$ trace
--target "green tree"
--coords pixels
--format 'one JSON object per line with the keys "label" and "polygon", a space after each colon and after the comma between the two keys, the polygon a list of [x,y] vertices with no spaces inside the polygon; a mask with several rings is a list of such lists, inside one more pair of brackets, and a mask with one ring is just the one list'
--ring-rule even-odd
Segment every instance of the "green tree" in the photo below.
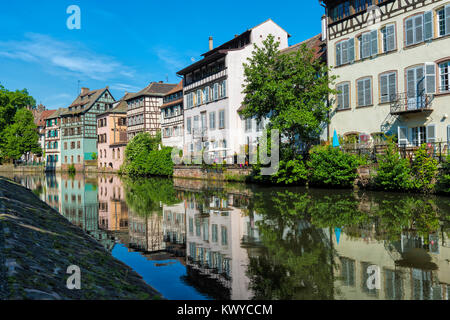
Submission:
{"label": "green tree", "polygon": [[14,124],[14,118],[17,111],[24,108],[28,106],[32,106],[36,103],[33,97],[31,97],[26,89],[13,91],[10,91],[1,85],[0,86],[0,160],[1,160],[8,156],[8,152],[6,149],[7,141],[7,135],[6,131],[10,125]]}
{"label": "green tree", "polygon": [[442,166],[440,170],[437,185],[437,190],[440,192],[445,193],[449,193],[450,195],[450,155],[449,155],[446,160],[446,161],[442,163]]}
{"label": "green tree", "polygon": [[23,155],[27,155],[31,152],[39,156],[42,155],[42,150],[38,142],[39,137],[37,132],[37,128],[34,122],[33,116],[31,112],[24,108],[20,108],[13,117],[13,123],[6,127],[4,131],[4,145],[5,154],[11,159],[17,160]]}
{"label": "green tree", "polygon": [[413,186],[413,182],[411,176],[411,169],[407,159],[402,159],[397,147],[393,140],[389,138],[385,154],[380,154],[377,158],[378,162],[377,176],[376,174],[375,180],[376,186],[381,189],[391,191],[391,190],[402,191],[410,190]]}
{"label": "green tree", "polygon": [[336,92],[330,86],[336,77],[327,77],[328,69],[326,65],[315,58],[312,50],[303,45],[299,50],[293,53],[281,53],[278,49],[279,43],[275,41],[273,36],[269,35],[261,47],[255,46],[252,56],[248,59],[248,63],[244,63],[244,72],[245,80],[243,92],[245,96],[243,101],[244,109],[239,113],[245,117],[254,117],[258,119],[270,118],[268,127],[276,129],[291,141],[299,139],[303,142],[308,143],[317,139],[321,133],[323,124],[328,122],[328,113],[330,109],[327,103],[328,95]]}
{"label": "green tree", "polygon": [[308,166],[310,169],[310,174],[309,181],[311,185],[330,187],[342,187],[347,188],[352,187],[354,182],[357,177],[357,169],[359,165],[363,164],[363,160],[355,155],[349,154],[331,146],[316,146],[311,151]]}
{"label": "green tree", "polygon": [[421,192],[429,193],[434,190],[435,181],[438,171],[438,163],[427,150],[427,145],[423,144],[417,151],[416,149],[414,160],[411,168],[414,179],[413,181],[415,189]]}

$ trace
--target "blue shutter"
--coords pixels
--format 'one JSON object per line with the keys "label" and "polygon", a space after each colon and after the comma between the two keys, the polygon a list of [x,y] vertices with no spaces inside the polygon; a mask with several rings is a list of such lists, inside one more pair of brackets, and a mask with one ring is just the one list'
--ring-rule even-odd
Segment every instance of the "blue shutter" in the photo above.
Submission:
{"label": "blue shutter", "polygon": [[450,34],[450,5],[446,5],[445,8],[445,20],[446,34]]}
{"label": "blue shutter", "polygon": [[428,40],[433,38],[433,12],[431,11],[429,11],[424,14],[424,40]]}
{"label": "blue shutter", "polygon": [[353,38],[349,40],[348,41],[348,60],[349,62],[353,62],[355,59],[355,47],[354,42],[355,44],[355,39]]}
{"label": "blue shutter", "polygon": [[378,54],[378,32],[379,31],[375,30],[370,33],[371,41],[371,54],[372,56]]}

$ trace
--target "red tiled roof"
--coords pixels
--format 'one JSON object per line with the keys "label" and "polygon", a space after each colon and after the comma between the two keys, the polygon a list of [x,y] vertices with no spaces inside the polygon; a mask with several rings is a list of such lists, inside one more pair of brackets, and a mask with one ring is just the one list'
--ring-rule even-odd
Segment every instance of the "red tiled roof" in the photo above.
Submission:
{"label": "red tiled roof", "polygon": [[291,46],[280,51],[283,53],[290,53],[296,51],[300,49],[302,45],[306,45],[308,48],[313,49],[314,54],[314,58],[326,62],[327,57],[326,52],[326,46],[325,42],[321,40],[321,34],[318,34],[318,35],[294,45]]}
{"label": "red tiled roof", "polygon": [[58,110],[44,110],[37,119],[36,117],[35,120],[35,124],[38,126],[45,126],[45,120],[49,117]]}

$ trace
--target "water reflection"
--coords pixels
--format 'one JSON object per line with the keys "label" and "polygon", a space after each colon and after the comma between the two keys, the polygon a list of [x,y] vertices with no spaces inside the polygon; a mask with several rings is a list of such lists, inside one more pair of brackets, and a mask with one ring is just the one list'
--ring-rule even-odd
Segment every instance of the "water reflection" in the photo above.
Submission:
{"label": "water reflection", "polygon": [[113,176],[68,176],[64,175],[36,176],[21,175],[12,178],[31,189],[42,199],[103,244],[105,248],[137,271],[148,282],[170,299],[418,299],[450,299],[450,226],[449,222],[450,198],[365,192],[361,193],[338,190],[308,190],[301,188],[266,188],[236,184],[207,183],[193,180],[145,179],[134,181]]}

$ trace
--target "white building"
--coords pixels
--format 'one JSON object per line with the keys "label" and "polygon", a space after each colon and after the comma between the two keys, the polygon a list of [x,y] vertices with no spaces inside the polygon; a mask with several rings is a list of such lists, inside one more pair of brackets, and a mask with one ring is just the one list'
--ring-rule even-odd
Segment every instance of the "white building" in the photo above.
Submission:
{"label": "white building", "polygon": [[389,0],[355,1],[331,0],[323,2],[326,8],[326,16],[323,21],[327,35],[328,63],[332,68],[330,75],[339,76],[335,87],[339,91],[331,114],[330,135],[336,130],[338,134],[361,141],[361,136],[374,142],[385,134],[397,135],[399,144],[414,148],[424,143],[435,143],[435,151],[445,151],[450,140],[450,84],[449,80],[450,60],[450,0]]}
{"label": "white building", "polygon": [[181,80],[180,83],[166,94],[163,99],[163,104],[161,107],[161,126],[162,144],[165,146],[175,147],[183,150],[183,138],[184,134],[183,125],[183,85]]}
{"label": "white building", "polygon": [[262,132],[262,125],[255,125],[245,128],[245,121],[236,113],[241,106],[244,97],[242,86],[244,82],[243,65],[252,54],[255,44],[261,47],[263,42],[269,34],[273,35],[276,41],[280,43],[279,50],[287,48],[289,34],[270,19],[263,23],[236,36],[231,40],[213,49],[212,38],[210,38],[210,50],[203,55],[203,59],[178,72],[184,79],[183,87],[184,99],[184,145],[183,152],[185,157],[202,155],[202,151],[207,152],[210,158],[217,162],[225,160],[229,163],[233,163],[233,155],[244,151],[244,146],[250,142],[254,144]]}

